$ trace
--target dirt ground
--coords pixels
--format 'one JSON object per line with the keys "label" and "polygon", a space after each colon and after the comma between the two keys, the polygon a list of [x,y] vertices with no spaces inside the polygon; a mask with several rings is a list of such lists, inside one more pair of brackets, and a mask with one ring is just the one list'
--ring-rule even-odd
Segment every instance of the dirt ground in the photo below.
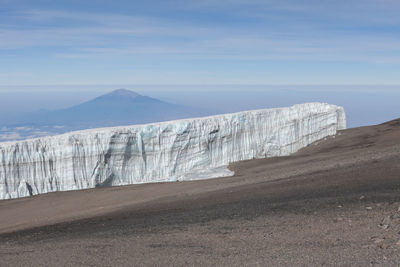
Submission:
{"label": "dirt ground", "polygon": [[229,166],[235,172],[235,176],[208,180],[93,189],[80,191],[52,193],[28,198],[0,201],[0,266],[251,266],[400,266],[400,119],[380,125],[340,131],[335,137],[330,137],[311,145],[292,156],[239,162]]}

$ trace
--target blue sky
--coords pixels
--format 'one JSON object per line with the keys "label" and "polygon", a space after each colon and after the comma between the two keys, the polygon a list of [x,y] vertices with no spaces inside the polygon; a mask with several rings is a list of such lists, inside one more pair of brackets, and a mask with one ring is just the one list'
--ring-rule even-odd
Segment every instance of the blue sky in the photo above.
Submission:
{"label": "blue sky", "polygon": [[0,86],[14,85],[125,84],[369,84],[388,85],[400,83],[400,0],[304,0],[212,0],[196,1],[184,0],[110,1],[98,0],[38,1],[0,0]]}

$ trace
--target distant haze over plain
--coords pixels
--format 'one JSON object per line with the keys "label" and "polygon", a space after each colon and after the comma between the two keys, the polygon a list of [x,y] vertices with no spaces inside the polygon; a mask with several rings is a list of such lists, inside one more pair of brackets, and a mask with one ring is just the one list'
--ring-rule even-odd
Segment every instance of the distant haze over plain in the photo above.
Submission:
{"label": "distant haze over plain", "polygon": [[386,86],[338,85],[329,86],[325,85],[193,85],[79,85],[68,86],[0,86],[0,120],[12,114],[23,112],[31,112],[43,109],[50,110],[64,108],[79,104],[121,87],[129,89],[144,95],[152,97],[171,103],[193,107],[202,108],[213,114],[234,112],[252,109],[269,108],[288,106],[299,103],[310,102],[325,102],[343,106],[347,114],[348,122],[348,127],[355,127],[376,124],[400,117],[399,101],[400,97],[400,86]]}

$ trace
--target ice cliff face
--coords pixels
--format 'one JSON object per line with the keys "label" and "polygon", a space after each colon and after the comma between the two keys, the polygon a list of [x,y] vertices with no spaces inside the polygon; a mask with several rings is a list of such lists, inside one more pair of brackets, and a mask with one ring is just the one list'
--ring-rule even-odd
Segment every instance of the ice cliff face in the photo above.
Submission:
{"label": "ice cliff face", "polygon": [[97,187],[168,181],[208,178],[229,175],[226,166],[231,162],[255,158],[288,155],[317,140],[335,134],[337,130],[346,128],[344,108],[332,105],[319,103],[308,103],[285,108],[259,110],[159,123],[79,131],[55,136],[23,141],[0,143],[0,199],[16,198],[56,191],[74,190]]}

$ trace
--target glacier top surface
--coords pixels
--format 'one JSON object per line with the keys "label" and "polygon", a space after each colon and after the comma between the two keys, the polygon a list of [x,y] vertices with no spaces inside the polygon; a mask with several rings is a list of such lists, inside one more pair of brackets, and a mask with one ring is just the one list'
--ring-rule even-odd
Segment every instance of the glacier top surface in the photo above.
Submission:
{"label": "glacier top surface", "polygon": [[147,128],[148,130],[153,127],[163,126],[170,125],[176,125],[180,123],[186,123],[191,122],[194,120],[208,120],[213,119],[224,118],[229,116],[233,116],[241,114],[254,114],[262,112],[266,112],[279,110],[294,109],[308,106],[309,107],[321,108],[322,107],[327,108],[327,111],[333,109],[339,108],[339,106],[331,104],[319,102],[310,102],[308,103],[298,104],[288,107],[271,108],[263,109],[259,109],[243,111],[232,113],[227,113],[203,117],[197,117],[175,120],[158,122],[154,122],[145,124],[140,124],[120,126],[99,128],[95,128],[82,130],[69,132],[57,135],[41,137],[30,139],[20,140],[14,141],[0,142],[0,148],[3,148],[17,144],[21,144],[32,141],[38,141],[52,139],[74,135],[101,133],[119,131],[140,129]]}

